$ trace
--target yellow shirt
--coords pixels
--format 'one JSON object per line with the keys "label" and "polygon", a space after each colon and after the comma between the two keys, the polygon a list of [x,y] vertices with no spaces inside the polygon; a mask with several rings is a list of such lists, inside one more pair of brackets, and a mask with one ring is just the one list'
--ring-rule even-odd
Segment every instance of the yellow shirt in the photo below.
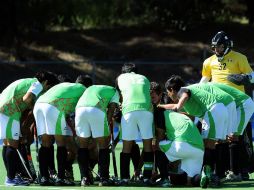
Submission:
{"label": "yellow shirt", "polygon": [[214,82],[223,83],[236,88],[244,92],[244,86],[242,85],[236,85],[227,80],[227,76],[230,74],[241,74],[251,73],[252,69],[249,64],[246,56],[240,53],[233,51],[231,51],[227,54],[226,54],[221,62],[219,62],[217,57],[218,56],[214,55],[206,59],[203,64],[202,75],[203,77],[207,77],[211,78],[212,82]]}

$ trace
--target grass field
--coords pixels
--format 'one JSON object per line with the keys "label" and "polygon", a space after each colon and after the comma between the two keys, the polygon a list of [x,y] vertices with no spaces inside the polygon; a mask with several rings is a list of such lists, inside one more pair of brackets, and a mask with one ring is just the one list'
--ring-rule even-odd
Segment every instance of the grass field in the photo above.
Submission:
{"label": "grass field", "polygon": [[[0,190],[10,189],[25,190],[43,189],[46,190],[46,189],[51,190],[59,190],[64,189],[73,190],[84,189],[84,188],[83,186],[82,188],[78,186],[68,187],[59,187],[55,186],[48,187],[44,187],[36,185],[32,185],[25,187],[20,186],[16,187],[6,187],[4,184],[6,173],[3,163],[2,158],[1,156],[0,163]],[[232,189],[236,190],[247,189],[252,189],[254,190],[254,174],[253,172],[250,176],[250,181],[247,181],[235,183],[229,183],[223,184],[222,188],[220,189]],[[96,188],[103,189],[105,188],[109,190],[120,189],[138,189],[143,190],[147,188],[148,187],[102,187],[92,186],[90,187],[85,187],[88,190]],[[78,166],[77,164],[74,164],[74,174],[75,180],[80,180],[80,175],[79,171]],[[121,144],[119,144],[116,148],[116,153],[118,169],[118,174],[119,172],[119,155],[121,148]],[[35,157],[35,150],[33,146],[32,149],[32,154],[35,166],[36,166]],[[173,187],[174,190],[178,190],[187,189],[186,187]],[[200,189],[202,188],[189,188],[188,189],[195,190]],[[113,167],[110,168],[110,173],[113,174]],[[153,188],[155,187],[152,188],[153,190],[160,189],[162,188]],[[131,173],[133,173],[133,169],[131,166]],[[0,150],[2,150],[1,147]],[[94,170],[97,171],[97,169]]]}

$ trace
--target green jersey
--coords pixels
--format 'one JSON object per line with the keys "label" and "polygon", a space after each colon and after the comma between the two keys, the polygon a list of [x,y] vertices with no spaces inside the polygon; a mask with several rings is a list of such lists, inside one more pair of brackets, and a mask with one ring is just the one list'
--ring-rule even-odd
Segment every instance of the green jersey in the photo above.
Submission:
{"label": "green jersey", "polygon": [[2,113],[16,120],[19,120],[23,111],[28,108],[28,105],[23,101],[23,97],[27,92],[32,85],[39,81],[35,78],[28,78],[24,79],[21,79],[16,81],[12,83],[6,88],[3,91],[0,96],[1,101],[0,102],[0,113]]}
{"label": "green jersey", "polygon": [[52,105],[56,107],[61,112],[68,114],[75,111],[75,108],[78,101],[81,96],[85,90],[86,88],[82,84],[76,83],[72,83],[64,82],[66,83],[61,83],[52,87],[37,100],[38,103],[47,103]]}
{"label": "green jersey", "polygon": [[207,91],[212,94],[216,97],[218,103],[222,103],[226,106],[233,102],[235,99],[231,95],[217,87],[213,85],[207,85],[207,83],[197,83],[199,84],[194,84],[190,86],[194,86],[200,89]]}
{"label": "green jersey", "polygon": [[148,79],[145,76],[137,74],[133,72],[129,73],[127,73],[121,74],[118,78],[118,86],[121,92],[123,100],[122,105],[122,113],[125,114],[132,111],[142,110],[147,111],[152,111],[152,106],[150,94],[150,83]]}
{"label": "green jersey", "polygon": [[100,109],[105,112],[107,112],[106,111],[108,104],[113,102],[119,104],[119,94],[116,89],[110,86],[102,85],[93,85],[89,87],[88,87],[80,98],[78,102],[76,107],[96,107]]}
{"label": "green jersey", "polygon": [[[164,114],[164,118],[159,118],[161,117],[160,115],[158,119],[158,114],[155,119],[164,120],[165,126],[157,126],[162,129],[166,130],[166,135],[168,139],[168,140],[173,141],[185,142],[199,149],[204,150],[204,147],[203,140],[197,128],[190,118],[189,118],[185,115],[175,112],[168,110],[166,110],[162,113]],[[161,147],[168,149],[163,151],[167,152],[166,151],[169,149],[171,145],[170,143],[167,147]]]}
{"label": "green jersey", "polygon": [[206,84],[214,86],[218,88],[219,88],[229,94],[233,97],[234,97],[236,103],[236,107],[238,107],[246,100],[250,98],[250,97],[241,91],[235,88],[228,85],[227,85],[220,83],[214,83],[210,82],[212,83],[208,83]]}
{"label": "green jersey", "polygon": [[181,94],[185,92],[189,94],[189,96],[188,100],[184,103],[183,107],[185,111],[189,114],[197,117],[202,118],[205,114],[214,104],[218,103],[217,100],[216,96],[206,91],[196,87],[192,85],[189,86],[181,88],[178,94],[179,97],[181,97]]}

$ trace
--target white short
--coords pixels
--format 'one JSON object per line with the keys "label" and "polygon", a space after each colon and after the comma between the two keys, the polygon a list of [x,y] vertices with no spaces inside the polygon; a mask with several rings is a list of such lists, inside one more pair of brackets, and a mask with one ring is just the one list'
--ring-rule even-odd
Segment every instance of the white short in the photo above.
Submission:
{"label": "white short", "polygon": [[134,111],[132,112],[126,113],[126,114],[122,116],[121,121],[122,139],[125,140],[129,141],[138,139],[139,135],[139,131],[142,139],[149,139],[153,138],[153,115],[151,112],[147,111]]}
{"label": "white short", "polygon": [[254,103],[252,99],[250,98],[246,100],[237,108],[237,124],[235,130],[232,132],[235,132],[240,135],[242,135],[244,130],[246,127],[251,117],[254,112]]}
{"label": "white short", "polygon": [[33,113],[35,118],[37,131],[38,136],[45,134],[50,135],[55,135],[72,136],[73,134],[70,128],[66,123],[65,115],[64,113],[59,111],[56,107],[50,104],[46,103],[36,103],[34,107]]}
{"label": "white short", "polygon": [[228,123],[227,131],[227,135],[228,135],[232,134],[235,130],[237,125],[237,114],[236,105],[234,101],[232,102],[226,106],[226,107],[228,111],[228,116],[229,116],[227,121]]}
{"label": "white short", "polygon": [[220,103],[217,103],[212,106],[209,111],[206,112],[205,115],[202,120],[202,137],[205,139],[226,139],[227,134],[228,122],[228,111],[224,104]]}
{"label": "white short", "polygon": [[92,135],[93,138],[104,137],[109,136],[110,133],[108,124],[107,119],[107,115],[101,110],[95,107],[80,107],[76,109],[75,116],[76,132],[77,136],[81,137],[86,138],[90,137]]}
{"label": "white short", "polygon": [[160,146],[167,146],[171,144],[170,148],[165,152],[165,153],[167,157],[170,162],[173,162],[177,160],[181,160],[181,169],[186,172],[189,177],[192,177],[198,174],[200,174],[203,162],[203,159],[204,151],[200,149],[193,146],[186,142],[173,141],[164,140],[159,143]]}
{"label": "white short", "polygon": [[8,139],[19,140],[20,134],[20,122],[4,114],[0,113],[0,139]]}

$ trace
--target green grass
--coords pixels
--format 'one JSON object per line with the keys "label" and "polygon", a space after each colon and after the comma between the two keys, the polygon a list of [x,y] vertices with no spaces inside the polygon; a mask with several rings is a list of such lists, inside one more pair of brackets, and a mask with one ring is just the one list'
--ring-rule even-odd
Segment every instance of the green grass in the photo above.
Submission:
{"label": "green grass", "polygon": [[[5,179],[6,173],[3,163],[2,158],[0,160],[0,190],[10,189],[25,190],[43,189],[44,190],[48,189],[51,190],[59,190],[64,189],[73,190],[84,189],[82,186],[82,188],[78,186],[68,187],[56,187],[58,186],[52,187],[43,187],[36,185],[32,185],[25,187],[20,186],[18,187],[5,187],[4,183]],[[250,174],[251,180],[249,181],[234,183],[229,183],[223,184],[222,189],[229,189],[240,190],[248,188],[248,189],[252,189],[254,190],[254,173]],[[121,189],[138,189],[143,190],[147,189],[147,187],[102,187],[93,186],[89,187],[85,187],[85,189],[90,190],[96,188],[104,189],[105,188],[108,190]],[[119,162],[119,154],[121,150],[121,144],[119,144],[116,148],[116,155],[118,170],[118,175],[119,173],[119,167],[120,169]],[[75,180],[80,180],[80,175],[77,163],[75,163],[74,166],[74,174]],[[36,167],[35,154],[35,149],[32,145],[32,155],[34,162],[34,163]],[[176,190],[180,190],[187,189],[187,187],[175,187],[172,189]],[[112,175],[113,173],[113,168],[111,163],[110,172]],[[200,188],[189,188],[192,190],[202,189]],[[133,168],[131,163],[131,173],[133,173]],[[159,189],[163,189],[161,188],[151,188],[154,190]],[[94,170],[97,171],[97,168]]]}

